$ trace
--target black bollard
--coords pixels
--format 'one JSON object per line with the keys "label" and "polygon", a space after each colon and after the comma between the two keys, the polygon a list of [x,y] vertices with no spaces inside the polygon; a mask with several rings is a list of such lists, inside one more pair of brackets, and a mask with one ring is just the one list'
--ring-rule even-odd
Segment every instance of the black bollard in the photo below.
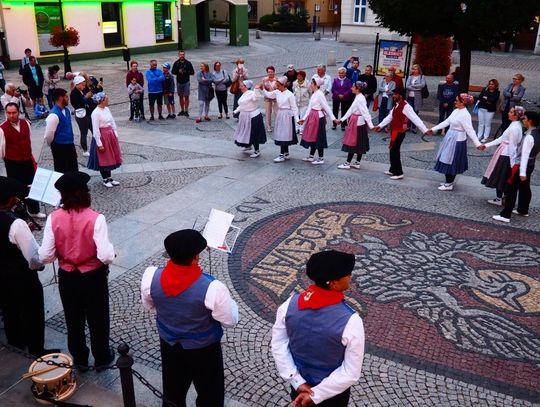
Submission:
{"label": "black bollard", "polygon": [[123,343],[118,346],[118,352],[120,355],[117,360],[116,364],[120,372],[121,383],[123,399],[124,403],[124,407],[136,407],[134,388],[132,369],[134,362],[132,357],[128,355],[129,349],[128,344]]}

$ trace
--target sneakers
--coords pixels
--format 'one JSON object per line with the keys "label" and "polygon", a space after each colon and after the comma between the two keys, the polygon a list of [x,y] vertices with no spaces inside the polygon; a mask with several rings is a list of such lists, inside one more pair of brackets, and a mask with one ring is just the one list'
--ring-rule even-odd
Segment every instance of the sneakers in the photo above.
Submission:
{"label": "sneakers", "polygon": [[393,175],[394,174],[389,171],[384,171],[384,175],[393,176]]}
{"label": "sneakers", "polygon": [[355,161],[355,162],[350,164],[350,167],[357,169],[360,169],[360,163],[359,161]]}
{"label": "sneakers", "polygon": [[284,156],[285,160],[290,160],[290,154],[289,153],[285,153]]}
{"label": "sneakers", "polygon": [[108,178],[110,179],[106,180],[114,186],[116,186],[120,185],[120,182],[117,181],[112,179],[113,178]]}
{"label": "sneakers", "polygon": [[506,223],[510,223],[510,219],[499,215],[495,215],[491,217],[494,219],[494,220]]}
{"label": "sneakers", "polygon": [[112,188],[113,186],[113,184],[108,180],[110,179],[104,179],[103,181],[103,185],[108,188]]}
{"label": "sneakers", "polygon": [[324,158],[318,157],[320,158],[315,159],[310,163],[313,165],[320,165],[324,164]]}
{"label": "sneakers", "polygon": [[444,183],[438,187],[438,190],[443,191],[452,191],[454,187],[454,185],[453,183],[447,184],[449,183]]}
{"label": "sneakers", "polygon": [[516,210],[518,209],[515,209],[511,212],[513,213],[523,217],[528,217],[529,215],[528,213],[526,214],[521,213]]}
{"label": "sneakers", "polygon": [[404,178],[404,175],[402,174],[400,175],[396,175],[390,176],[390,179],[395,180],[399,180]]}
{"label": "sneakers", "polygon": [[487,200],[488,203],[494,205],[498,206],[502,206],[503,204],[502,199],[500,198],[494,198],[496,199],[491,199]]}
{"label": "sneakers", "polygon": [[86,157],[89,157],[90,155],[91,154],[87,151],[84,151],[82,155]]}
{"label": "sneakers", "polygon": [[260,152],[259,150],[255,150],[251,155],[250,153],[250,158],[256,158],[260,156]]}
{"label": "sneakers", "polygon": [[[33,214],[31,212],[30,216],[34,218],[40,219],[44,219],[48,216],[46,214],[40,212]],[[527,214],[526,216],[528,216]]]}
{"label": "sneakers", "polygon": [[285,156],[284,154],[280,154],[279,156],[273,159],[273,162],[277,163],[284,162],[285,160]]}
{"label": "sneakers", "polygon": [[346,162],[345,163],[338,165],[338,169],[350,169],[351,167],[350,163]]}
{"label": "sneakers", "polygon": [[310,155],[310,156],[304,158],[301,160],[308,162],[312,162],[314,161],[314,157]]}
{"label": "sneakers", "polygon": [[176,115],[174,114],[168,114],[166,118],[168,120],[177,118],[176,117]]}
{"label": "sneakers", "polygon": [[242,148],[241,152],[242,151],[244,153],[251,154],[252,148],[253,147],[250,146]]}

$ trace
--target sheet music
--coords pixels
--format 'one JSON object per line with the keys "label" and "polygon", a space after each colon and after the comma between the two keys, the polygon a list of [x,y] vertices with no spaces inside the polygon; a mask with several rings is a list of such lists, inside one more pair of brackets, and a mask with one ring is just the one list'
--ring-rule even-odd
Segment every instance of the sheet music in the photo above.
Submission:
{"label": "sheet music", "polygon": [[28,197],[33,200],[40,201],[55,206],[59,205],[60,199],[60,193],[54,188],[54,184],[62,175],[62,173],[56,172],[38,167],[34,176]]}
{"label": "sheet music", "polygon": [[48,185],[43,194],[41,201],[45,203],[49,204],[53,206],[58,206],[60,202],[61,198],[61,194],[54,186],[55,182],[64,174],[57,172],[52,172]]}
{"label": "sheet music", "polygon": [[209,247],[220,250],[226,250],[225,239],[233,220],[234,215],[215,209],[211,209],[209,217],[202,234],[205,238]]}

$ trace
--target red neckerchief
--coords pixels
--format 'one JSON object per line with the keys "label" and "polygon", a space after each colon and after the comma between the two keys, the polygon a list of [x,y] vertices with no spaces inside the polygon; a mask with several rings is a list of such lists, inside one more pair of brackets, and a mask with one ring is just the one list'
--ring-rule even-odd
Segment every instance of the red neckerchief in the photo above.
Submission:
{"label": "red neckerchief", "polygon": [[515,164],[511,169],[511,173],[507,180],[507,184],[512,186],[515,175],[519,170],[520,166],[520,164]]}
{"label": "red neckerchief", "polygon": [[333,291],[321,288],[315,285],[310,285],[305,291],[301,292],[298,298],[298,310],[311,309],[317,309],[332,305],[337,304],[344,300],[344,296],[342,292]]}
{"label": "red neckerchief", "polygon": [[407,102],[402,99],[394,109],[392,114],[391,135],[391,139],[389,145],[389,149],[392,148],[397,138],[398,134],[405,132],[408,124],[408,118],[403,114],[403,110]]}
{"label": "red neckerchief", "polygon": [[169,260],[163,270],[160,279],[161,286],[166,296],[175,296],[181,293],[191,286],[202,274],[202,270],[198,264],[194,264],[186,266],[176,264],[170,260]]}

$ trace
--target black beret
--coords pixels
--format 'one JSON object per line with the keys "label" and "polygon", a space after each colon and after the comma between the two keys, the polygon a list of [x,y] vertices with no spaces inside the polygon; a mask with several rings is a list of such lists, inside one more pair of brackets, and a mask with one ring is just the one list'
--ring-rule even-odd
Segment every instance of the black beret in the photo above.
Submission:
{"label": "black beret", "polygon": [[22,183],[15,179],[3,176],[0,176],[0,202],[4,203],[8,201],[10,197],[18,196],[22,198],[26,197],[26,192],[25,187]]}
{"label": "black beret", "polygon": [[393,91],[393,93],[396,93],[402,96],[402,97],[406,97],[405,96],[406,93],[404,88],[402,87],[396,87]]}
{"label": "black beret", "polygon": [[55,188],[61,192],[72,192],[76,191],[85,187],[90,179],[89,175],[83,172],[77,171],[67,172],[60,177],[54,184]]}
{"label": "black beret", "polygon": [[171,259],[176,263],[183,263],[193,258],[207,247],[207,242],[200,232],[192,229],[184,229],[173,233],[166,237],[164,244],[166,251]]}
{"label": "black beret", "polygon": [[354,268],[355,262],[355,256],[352,254],[342,252],[334,250],[330,250],[313,254],[307,262],[306,271],[309,278],[314,281],[323,283],[329,281],[336,280],[351,274]]}

